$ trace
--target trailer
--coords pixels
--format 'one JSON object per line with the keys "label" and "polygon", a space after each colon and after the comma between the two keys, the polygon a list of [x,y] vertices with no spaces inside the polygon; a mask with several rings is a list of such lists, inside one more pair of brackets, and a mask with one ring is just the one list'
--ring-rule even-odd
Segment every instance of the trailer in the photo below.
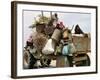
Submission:
{"label": "trailer", "polygon": [[72,38],[73,36],[73,42],[77,51],[73,56],[74,56],[73,61],[74,61],[73,64],[77,66],[90,66],[90,59],[91,49],[90,45],[91,47],[91,39],[89,35],[87,33],[87,36],[83,35],[85,34],[78,35],[80,34],[73,34]]}

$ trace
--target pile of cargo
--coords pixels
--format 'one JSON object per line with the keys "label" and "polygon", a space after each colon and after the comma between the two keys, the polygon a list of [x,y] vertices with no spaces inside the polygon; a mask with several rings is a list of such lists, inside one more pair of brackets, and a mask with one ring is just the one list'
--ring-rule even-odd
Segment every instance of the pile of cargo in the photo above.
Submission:
{"label": "pile of cargo", "polygon": [[[83,34],[83,36],[84,37],[80,39],[80,40],[84,39],[86,42],[83,41],[84,45],[82,45],[78,46],[80,45],[76,43],[81,43],[76,41],[80,41],[74,36],[73,37],[70,28],[69,30],[67,25],[66,27],[63,22],[64,21],[60,21],[57,14],[56,13],[52,15],[50,16],[52,17],[46,17],[42,15],[39,15],[39,16],[38,20],[35,20],[34,24],[31,25],[32,30],[33,29],[36,28],[36,33],[33,33],[29,38],[26,43],[26,46],[24,48],[24,68],[32,69],[35,68],[39,68],[50,67],[50,65],[52,61],[52,60],[56,60],[56,66],[54,67],[65,67],[69,66],[67,67],[74,66],[72,65],[76,63],[72,61],[76,59],[74,58],[73,60],[73,55],[75,55],[76,54],[78,50],[88,50],[87,44],[91,42],[86,43],[88,39],[88,35],[86,34],[84,34],[84,32],[80,29],[79,25],[76,25],[75,32],[75,34]],[[37,65],[38,62],[42,63],[39,65]],[[87,60],[87,59],[88,58],[84,59]],[[86,55],[86,52],[85,53]]]}

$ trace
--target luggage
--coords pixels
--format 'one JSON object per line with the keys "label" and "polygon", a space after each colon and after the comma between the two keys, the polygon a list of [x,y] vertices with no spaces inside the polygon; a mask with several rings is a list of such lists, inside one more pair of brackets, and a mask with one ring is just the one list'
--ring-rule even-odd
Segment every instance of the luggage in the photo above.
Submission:
{"label": "luggage", "polygon": [[50,37],[57,42],[59,42],[61,38],[61,30],[59,29],[55,29],[52,36]]}
{"label": "luggage", "polygon": [[37,50],[41,51],[44,47],[47,42],[48,39],[47,38],[44,34],[40,33],[38,33],[34,36],[33,41],[34,46]]}
{"label": "luggage", "polygon": [[55,27],[53,26],[46,26],[44,30],[45,30],[45,34],[50,36],[50,38],[53,33],[55,29]]}
{"label": "luggage", "polygon": [[42,49],[42,53],[45,54],[53,54],[55,50],[55,42],[51,39],[49,39],[46,44],[44,48]]}
{"label": "luggage", "polygon": [[45,31],[44,32],[45,26],[45,24],[41,24],[40,23],[36,24],[36,31],[40,33],[44,33]]}

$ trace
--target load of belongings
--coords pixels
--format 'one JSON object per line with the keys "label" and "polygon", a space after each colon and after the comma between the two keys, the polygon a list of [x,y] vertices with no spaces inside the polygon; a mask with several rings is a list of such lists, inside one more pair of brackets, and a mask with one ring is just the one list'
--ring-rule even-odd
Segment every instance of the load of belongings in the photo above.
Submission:
{"label": "load of belongings", "polygon": [[[69,66],[69,63],[67,57],[70,54],[76,53],[76,48],[74,44],[73,43],[71,30],[66,27],[63,22],[64,21],[59,21],[59,19],[57,13],[53,14],[55,15],[51,15],[51,17],[47,17],[42,15],[41,17],[39,14],[39,20],[36,20],[34,24],[33,23],[33,27],[32,30],[35,26],[36,30],[36,34],[33,33],[30,37],[31,38],[26,41],[26,45],[24,53],[25,64],[26,62],[28,65],[28,67],[26,68],[33,69],[31,68],[45,67],[49,67],[50,64],[52,60],[50,57],[46,57],[49,55],[54,55],[54,56],[58,55],[60,56],[56,58],[57,64],[56,62],[56,67],[67,66]],[[79,26],[80,25],[76,25],[75,30],[75,34],[82,34],[84,33]],[[38,59],[40,61],[41,65],[40,64],[36,66]],[[36,55],[37,54],[39,55]],[[36,57],[37,56],[39,57]]]}

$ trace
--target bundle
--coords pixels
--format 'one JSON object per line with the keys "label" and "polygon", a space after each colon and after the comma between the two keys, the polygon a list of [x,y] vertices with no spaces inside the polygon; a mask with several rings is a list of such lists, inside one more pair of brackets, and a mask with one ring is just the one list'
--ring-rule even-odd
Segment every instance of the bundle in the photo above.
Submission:
{"label": "bundle", "polygon": [[47,41],[47,39],[45,35],[41,33],[37,33],[34,37],[33,39],[33,43],[37,50],[42,50],[45,45]]}

